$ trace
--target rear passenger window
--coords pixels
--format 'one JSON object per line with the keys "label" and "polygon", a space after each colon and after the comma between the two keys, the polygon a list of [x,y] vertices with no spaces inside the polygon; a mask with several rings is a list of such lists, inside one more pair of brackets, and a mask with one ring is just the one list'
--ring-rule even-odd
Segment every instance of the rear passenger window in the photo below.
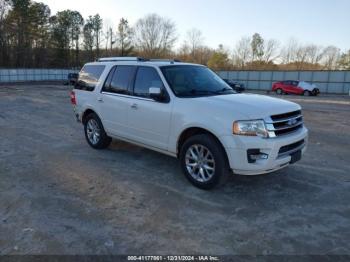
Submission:
{"label": "rear passenger window", "polygon": [[134,73],[135,67],[131,66],[117,66],[109,83],[109,81],[106,82],[107,86],[104,86],[103,91],[114,93],[123,94],[129,94],[129,85]]}
{"label": "rear passenger window", "polygon": [[149,98],[149,88],[152,87],[157,87],[162,89],[163,85],[162,81],[159,76],[158,72],[153,68],[149,67],[139,67],[136,75],[134,89],[134,95],[136,96]]}
{"label": "rear passenger window", "polygon": [[95,87],[99,80],[99,79],[105,68],[105,66],[103,65],[85,65],[82,69],[79,74],[78,80],[75,86],[75,89],[77,89],[89,91],[93,91]]}

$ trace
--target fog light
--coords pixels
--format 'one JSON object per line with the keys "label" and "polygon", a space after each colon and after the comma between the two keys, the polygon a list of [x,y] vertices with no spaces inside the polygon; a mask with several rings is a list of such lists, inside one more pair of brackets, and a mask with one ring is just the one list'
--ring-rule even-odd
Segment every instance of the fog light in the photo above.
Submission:
{"label": "fog light", "polygon": [[264,159],[263,160],[269,159],[268,158],[268,154],[267,154],[260,152],[260,149],[248,149],[247,152],[248,163],[254,163],[258,160]]}

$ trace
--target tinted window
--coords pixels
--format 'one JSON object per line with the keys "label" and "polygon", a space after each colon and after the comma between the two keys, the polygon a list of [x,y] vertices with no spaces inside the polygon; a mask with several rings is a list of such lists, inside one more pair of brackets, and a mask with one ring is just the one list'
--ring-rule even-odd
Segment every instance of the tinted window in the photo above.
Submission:
{"label": "tinted window", "polygon": [[157,72],[154,68],[148,67],[140,67],[137,72],[136,79],[135,77],[134,94],[136,96],[145,97],[149,97],[149,88],[152,87],[156,87],[163,88],[163,84]]}
{"label": "tinted window", "polygon": [[283,84],[288,85],[292,84],[291,83],[291,81],[284,81]]}
{"label": "tinted window", "polygon": [[170,66],[162,67],[161,70],[169,85],[175,94],[176,96],[183,97],[204,96],[213,95],[218,95],[231,94],[235,93],[229,85],[211,70],[203,66],[181,65],[177,66]]}
{"label": "tinted window", "polygon": [[105,66],[103,65],[85,65],[81,71],[80,71],[77,83],[75,87],[77,89],[85,90],[89,91],[93,91],[101,75],[105,68]]}
{"label": "tinted window", "polygon": [[107,80],[106,83],[105,88],[104,86],[103,91],[122,94],[129,94],[129,90],[128,89],[130,82],[131,78],[132,79],[135,68],[136,67],[130,66],[117,66],[115,69],[110,81]]}

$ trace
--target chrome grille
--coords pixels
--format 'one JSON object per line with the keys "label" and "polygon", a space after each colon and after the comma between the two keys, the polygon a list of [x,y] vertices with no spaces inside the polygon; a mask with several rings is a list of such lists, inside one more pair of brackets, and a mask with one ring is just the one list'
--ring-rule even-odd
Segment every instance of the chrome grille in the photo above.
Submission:
{"label": "chrome grille", "polygon": [[292,133],[297,131],[303,127],[303,118],[301,110],[297,110],[299,111],[295,111],[277,115],[273,115],[269,117],[269,118],[265,120],[267,131],[268,129],[269,137],[276,137]]}

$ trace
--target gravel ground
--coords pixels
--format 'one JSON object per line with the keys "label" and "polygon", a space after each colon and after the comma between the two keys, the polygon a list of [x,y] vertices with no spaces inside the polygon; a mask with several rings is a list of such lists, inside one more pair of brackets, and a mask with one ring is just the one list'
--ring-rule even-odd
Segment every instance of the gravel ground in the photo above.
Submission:
{"label": "gravel ground", "polygon": [[223,188],[207,192],[195,188],[189,184],[182,174],[176,159],[119,141],[114,141],[109,149],[101,151],[92,150],[86,143],[81,125],[75,121],[69,99],[69,87],[52,85],[34,86],[0,86],[0,254],[241,254],[333,254],[350,255],[350,135],[350,98],[345,96],[309,97],[283,96],[282,98],[298,102],[303,106],[306,124],[310,131],[310,137],[308,150],[302,161],[272,174],[254,177],[232,176],[227,185]]}

